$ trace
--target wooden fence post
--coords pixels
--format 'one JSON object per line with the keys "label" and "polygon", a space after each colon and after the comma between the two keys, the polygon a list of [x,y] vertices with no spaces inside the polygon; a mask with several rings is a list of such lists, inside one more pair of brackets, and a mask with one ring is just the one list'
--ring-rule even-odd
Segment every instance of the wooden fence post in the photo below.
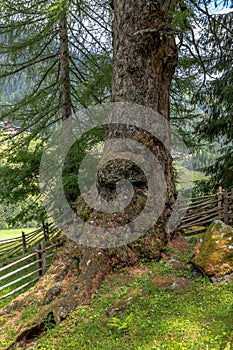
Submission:
{"label": "wooden fence post", "polygon": [[26,251],[26,237],[24,232],[22,230],[22,245],[23,257],[25,255]]}
{"label": "wooden fence post", "polygon": [[223,190],[221,186],[219,187],[218,196],[218,218],[220,221],[223,217]]}
{"label": "wooden fence post", "polygon": [[38,266],[39,272],[38,270],[39,276],[40,277],[42,277],[46,272],[46,254],[45,245],[45,241],[41,241],[37,246],[37,254]]}
{"label": "wooden fence post", "polygon": [[47,222],[46,225],[43,221],[43,228],[44,240],[47,241],[49,240],[49,226]]}
{"label": "wooden fence post", "polygon": [[232,188],[230,193],[229,202],[229,218],[228,216],[229,220],[229,224],[233,226],[233,188]]}
{"label": "wooden fence post", "polygon": [[228,193],[226,190],[223,195],[223,199],[224,213],[224,220],[223,218],[224,223],[228,225],[229,221],[229,208],[228,197]]}

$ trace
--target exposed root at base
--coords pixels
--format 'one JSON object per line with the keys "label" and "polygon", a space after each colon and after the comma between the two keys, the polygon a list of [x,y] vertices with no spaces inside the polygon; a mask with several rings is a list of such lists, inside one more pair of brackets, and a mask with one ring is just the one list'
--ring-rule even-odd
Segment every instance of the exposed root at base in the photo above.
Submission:
{"label": "exposed root at base", "polygon": [[92,296],[100,286],[102,282],[114,269],[129,266],[136,266],[141,258],[151,260],[159,260],[161,256],[157,243],[159,239],[157,235],[148,234],[133,244],[115,249],[110,250],[106,250],[88,247],[68,241],[61,250],[59,256],[54,262],[48,271],[35,286],[23,295],[19,297],[9,305],[0,314],[3,315],[9,314],[13,311],[19,313],[19,319],[24,310],[32,308],[39,311],[27,323],[20,326],[16,329],[16,337],[12,340],[8,344],[5,350],[10,350],[23,344],[30,343],[44,332],[50,327],[60,323],[79,306],[87,305],[90,301]]}

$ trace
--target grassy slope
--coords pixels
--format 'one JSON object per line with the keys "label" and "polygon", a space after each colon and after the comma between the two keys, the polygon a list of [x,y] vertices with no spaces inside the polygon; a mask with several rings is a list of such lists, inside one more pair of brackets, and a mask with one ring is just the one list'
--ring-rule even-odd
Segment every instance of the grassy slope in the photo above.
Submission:
{"label": "grassy slope", "polygon": [[[122,350],[135,349],[139,350],[166,349],[171,350],[180,349],[200,350],[229,348],[232,326],[231,312],[232,302],[232,290],[233,284],[216,286],[209,284],[205,285],[197,284],[190,290],[186,292],[171,292],[154,289],[147,279],[138,279],[130,284],[114,279],[111,284],[105,284],[99,292],[93,299],[90,306],[80,308],[70,316],[68,320],[47,332],[39,341],[35,349],[59,350],[63,349],[70,350],[77,349]],[[128,308],[120,312],[114,317],[106,317],[108,308],[115,300],[136,287],[140,286],[143,290],[143,296],[136,298]]]}
{"label": "grassy slope", "polygon": [[0,230],[0,240],[7,239],[16,238],[21,236],[22,231],[26,233],[29,233],[34,231],[38,228],[21,228],[17,229],[9,229]]}
{"label": "grassy slope", "polygon": [[[191,279],[190,264],[185,264],[177,270],[168,261],[162,261],[158,263],[143,264],[135,269],[130,268],[119,271],[109,277],[98,292],[93,298],[90,305],[80,307],[66,320],[55,327],[48,321],[47,328],[39,339],[35,338],[31,344],[21,345],[20,349],[57,350],[89,349],[110,350],[122,350],[126,349],[143,350],[163,349],[172,350],[218,350],[222,349],[229,350],[233,349],[233,304],[232,297],[233,283],[213,285],[205,279],[192,281],[185,287],[178,290],[165,290],[161,287],[157,288],[151,281],[151,276],[174,276],[182,278],[187,282]],[[15,325],[6,318],[13,318],[17,312],[1,318],[0,325],[0,348],[4,349],[14,335],[16,324],[19,328],[30,320],[37,312],[36,301],[29,306],[22,312]],[[182,262],[188,262],[192,246],[190,242],[188,251],[178,252],[171,248],[169,253],[177,258]],[[115,315],[109,316],[107,314],[117,301],[119,308]]]}
{"label": "grassy slope", "polygon": [[185,189],[189,188],[192,184],[193,181],[205,180],[209,178],[203,173],[198,171],[192,171],[184,167],[178,163],[176,163],[175,166],[178,172],[178,184],[177,188],[180,189],[181,186],[184,190]]}

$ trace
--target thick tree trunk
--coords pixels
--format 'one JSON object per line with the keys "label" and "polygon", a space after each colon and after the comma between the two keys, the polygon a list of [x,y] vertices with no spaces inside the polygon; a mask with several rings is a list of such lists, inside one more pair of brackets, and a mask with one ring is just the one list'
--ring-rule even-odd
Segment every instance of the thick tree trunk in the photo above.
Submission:
{"label": "thick tree trunk", "polygon": [[[169,96],[172,77],[177,63],[178,53],[171,24],[172,18],[172,11],[174,11],[176,1],[168,0],[154,1],[140,0],[136,1],[130,0],[114,0],[112,4],[114,9],[113,32],[113,63],[112,92],[111,96],[112,102],[127,102],[145,106],[160,114],[165,120],[169,122]],[[160,232],[160,238],[162,245],[166,245],[170,235],[164,230],[174,205],[175,189],[172,170],[172,158],[168,149],[157,139],[145,131],[141,131],[140,143],[148,147],[160,163],[167,185],[167,194],[164,210],[158,221],[156,230]],[[115,183],[121,179],[124,174],[130,174],[134,181],[134,190],[141,189],[145,193],[147,189],[146,179],[142,175],[141,171],[132,164],[125,164],[125,168],[122,173],[122,162],[115,161],[112,175],[109,169],[109,164],[104,165],[99,172],[98,184],[100,193],[107,199],[111,198]],[[117,126],[110,126],[107,131],[107,138],[130,138],[138,141],[139,129],[117,124]],[[114,123],[114,114],[110,118]],[[106,149],[106,153],[110,153],[111,149]],[[132,122],[135,115],[132,115]],[[158,183],[158,193],[160,192]]]}
{"label": "thick tree trunk", "polygon": [[112,102],[125,101],[140,104],[153,109],[161,114],[167,119],[169,119],[169,97],[171,81],[177,62],[177,49],[171,26],[171,17],[170,13],[174,11],[175,1],[167,0],[157,1],[137,0],[136,2],[132,0],[114,0],[114,7],[113,36],[113,46],[114,50],[113,59],[112,98]]}

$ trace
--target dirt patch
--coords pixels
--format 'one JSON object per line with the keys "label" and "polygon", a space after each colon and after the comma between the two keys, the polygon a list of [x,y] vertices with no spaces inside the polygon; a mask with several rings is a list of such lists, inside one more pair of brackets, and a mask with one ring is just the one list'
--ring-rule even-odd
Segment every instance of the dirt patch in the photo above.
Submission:
{"label": "dirt patch", "polygon": [[168,243],[168,249],[169,247],[177,251],[181,252],[185,252],[189,250],[188,248],[188,244],[181,235],[179,235],[174,239]]}
{"label": "dirt patch", "polygon": [[138,278],[136,277],[141,277],[145,274],[149,272],[150,268],[148,265],[144,265],[136,267],[131,267],[127,268],[127,273],[135,278],[135,277]]}

